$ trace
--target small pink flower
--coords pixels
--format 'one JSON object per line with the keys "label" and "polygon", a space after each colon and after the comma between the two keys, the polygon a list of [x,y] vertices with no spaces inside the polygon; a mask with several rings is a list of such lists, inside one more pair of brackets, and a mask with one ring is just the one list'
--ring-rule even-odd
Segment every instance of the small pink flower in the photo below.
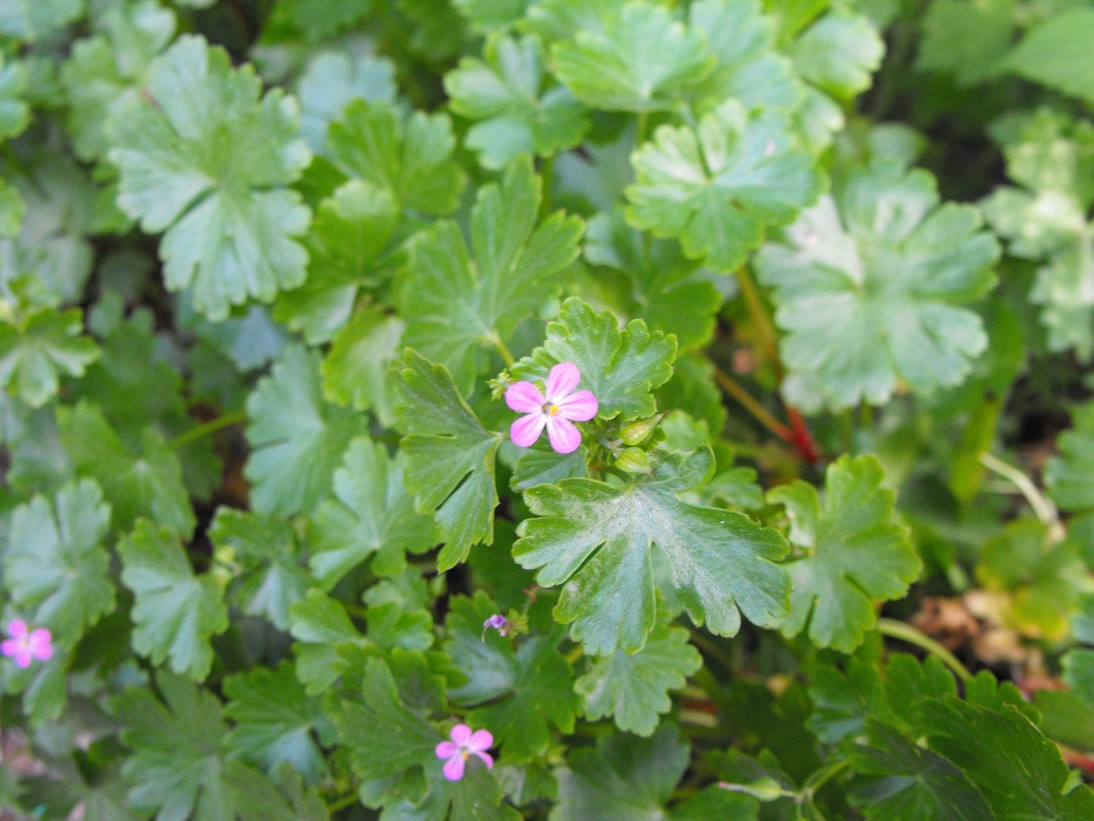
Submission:
{"label": "small pink flower", "polygon": [[26,623],[20,619],[15,619],[8,624],[8,634],[12,637],[0,643],[0,652],[5,656],[13,658],[17,666],[26,669],[34,658],[44,661],[52,657],[53,653],[51,632],[45,628],[39,628],[29,631]]}
{"label": "small pink flower", "polygon": [[493,758],[486,752],[493,744],[493,736],[488,730],[473,731],[467,724],[457,724],[450,732],[450,741],[444,741],[436,744],[435,753],[438,758],[446,760],[443,770],[444,777],[450,781],[457,781],[463,778],[467,759],[473,754],[479,757],[490,769],[493,765]]}
{"label": "small pink flower", "polygon": [[580,445],[581,435],[571,421],[588,421],[598,413],[598,401],[590,390],[574,391],[581,378],[580,371],[574,363],[564,362],[556,365],[549,372],[546,384],[546,397],[532,383],[525,381],[515,382],[506,389],[505,398],[508,408],[525,414],[511,425],[511,440],[521,447],[531,447],[546,427],[551,446],[556,452],[566,454],[575,451]]}
{"label": "small pink flower", "polygon": [[502,636],[506,636],[509,628],[509,621],[502,613],[498,613],[491,616],[483,622],[483,641],[487,630],[494,629]]}

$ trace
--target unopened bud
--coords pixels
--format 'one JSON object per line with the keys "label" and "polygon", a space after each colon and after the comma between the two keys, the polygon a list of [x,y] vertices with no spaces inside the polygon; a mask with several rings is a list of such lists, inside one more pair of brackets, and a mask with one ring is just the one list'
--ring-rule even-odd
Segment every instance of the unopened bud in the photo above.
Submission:
{"label": "unopened bud", "polygon": [[629,423],[622,428],[620,432],[620,437],[624,444],[631,446],[638,445],[648,437],[656,428],[665,414],[659,413],[646,419],[638,420]]}
{"label": "unopened bud", "polygon": [[639,448],[635,447],[629,447],[622,451],[615,463],[616,467],[626,472],[636,474],[647,474],[651,473],[651,468],[649,462],[648,454]]}

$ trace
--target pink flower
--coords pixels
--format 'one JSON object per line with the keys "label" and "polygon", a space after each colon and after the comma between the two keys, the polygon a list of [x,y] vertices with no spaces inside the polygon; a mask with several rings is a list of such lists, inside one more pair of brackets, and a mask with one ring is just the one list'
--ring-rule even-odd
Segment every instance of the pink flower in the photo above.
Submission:
{"label": "pink flower", "polygon": [[451,740],[438,743],[434,752],[439,759],[447,759],[443,769],[444,777],[450,781],[457,781],[463,778],[467,759],[473,754],[479,757],[490,769],[493,765],[493,758],[485,751],[493,745],[493,736],[488,730],[481,730],[473,732],[467,724],[457,724],[450,732]]}
{"label": "pink flower", "polygon": [[47,660],[53,656],[52,637],[51,632],[45,628],[39,628],[29,631],[26,623],[20,619],[15,619],[8,624],[8,634],[12,637],[0,643],[0,652],[5,656],[13,658],[17,666],[21,668],[27,668],[31,663],[33,657],[43,661]]}
{"label": "pink flower", "polygon": [[585,390],[574,392],[581,378],[580,371],[574,363],[564,362],[551,367],[546,384],[546,397],[532,383],[525,381],[515,382],[506,389],[505,398],[508,408],[525,414],[511,425],[511,440],[518,445],[526,448],[534,444],[546,426],[551,446],[556,452],[566,454],[575,451],[580,445],[581,435],[571,421],[588,421],[598,413],[598,401],[591,391]]}

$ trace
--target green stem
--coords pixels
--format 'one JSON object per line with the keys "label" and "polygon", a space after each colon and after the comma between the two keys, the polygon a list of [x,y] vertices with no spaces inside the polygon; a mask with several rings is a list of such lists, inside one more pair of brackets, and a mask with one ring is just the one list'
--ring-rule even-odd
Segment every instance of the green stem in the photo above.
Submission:
{"label": "green stem", "polygon": [[901,640],[916,646],[933,655],[947,666],[964,682],[972,681],[973,676],[960,660],[939,643],[909,624],[888,618],[880,618],[878,624],[878,629],[882,635]]}
{"label": "green stem", "polygon": [[246,421],[247,417],[246,409],[225,414],[186,432],[169,442],[167,446],[169,450],[177,450],[193,441],[206,437],[224,428]]}
{"label": "green stem", "polygon": [[979,457],[980,462],[986,467],[1009,481],[1022,493],[1041,522],[1047,525],[1058,539],[1062,539],[1064,534],[1060,521],[1058,512],[1053,503],[1042,494],[1027,475],[1017,468],[1005,462],[988,452],[982,452]]}
{"label": "green stem", "polygon": [[359,798],[356,793],[352,793],[344,796],[333,803],[327,805],[328,813],[332,816],[339,811],[355,804],[359,802]]}
{"label": "green stem", "polygon": [[515,359],[505,344],[501,339],[496,330],[492,330],[487,337],[488,341],[492,344],[499,353],[505,363],[506,367],[512,367],[515,363]]}
{"label": "green stem", "polygon": [[779,439],[790,443],[792,436],[792,432],[787,426],[779,421],[731,376],[715,366],[713,373],[716,381],[723,390],[731,396],[759,422]]}
{"label": "green stem", "polygon": [[720,647],[715,642],[708,638],[696,629],[689,630],[691,642],[701,649],[709,656],[717,661],[725,668],[727,672],[734,673],[735,667],[732,658]]}
{"label": "green stem", "polygon": [[552,205],[553,169],[555,157],[551,156],[543,159],[540,165],[540,174],[542,182],[542,197],[540,211],[540,220],[545,219],[551,211]]}
{"label": "green stem", "polygon": [[737,278],[742,295],[756,326],[760,344],[765,356],[771,363],[781,383],[784,373],[780,357],[778,352],[777,339],[773,324],[764,306],[758,290],[746,266],[742,266],[737,269]]}
{"label": "green stem", "polygon": [[647,112],[642,112],[638,114],[636,129],[635,142],[635,148],[641,147],[647,139],[648,121],[648,116]]}
{"label": "green stem", "polygon": [[809,778],[799,795],[799,804],[812,799],[816,792],[828,782],[850,766],[850,759],[845,758],[814,774]]}

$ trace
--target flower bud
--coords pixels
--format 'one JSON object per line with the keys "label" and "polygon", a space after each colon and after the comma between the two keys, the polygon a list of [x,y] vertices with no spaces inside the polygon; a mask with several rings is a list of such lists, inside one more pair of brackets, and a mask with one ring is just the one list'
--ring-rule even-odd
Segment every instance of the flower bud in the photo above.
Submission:
{"label": "flower bud", "polygon": [[638,445],[648,437],[658,425],[665,414],[660,413],[646,419],[638,420],[629,423],[622,428],[620,432],[620,437],[624,444],[631,446]]}
{"label": "flower bud", "polygon": [[626,472],[634,474],[647,474],[651,473],[651,468],[649,462],[648,454],[639,448],[635,447],[628,447],[617,458],[615,464],[618,468]]}

